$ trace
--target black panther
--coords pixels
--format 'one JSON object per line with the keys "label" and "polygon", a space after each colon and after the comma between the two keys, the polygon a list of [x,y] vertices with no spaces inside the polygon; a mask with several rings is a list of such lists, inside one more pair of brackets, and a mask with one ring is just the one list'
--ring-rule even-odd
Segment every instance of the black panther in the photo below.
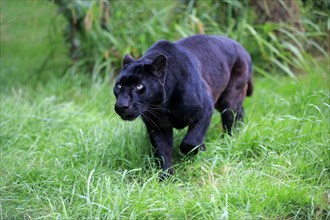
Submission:
{"label": "black panther", "polygon": [[223,129],[230,134],[238,121],[243,121],[243,109],[242,104],[246,96],[251,96],[253,91],[252,70],[252,61],[247,51],[237,42],[224,36],[204,35],[194,35],[174,42],[170,42],[166,40],[161,40],[152,45],[141,58],[135,60],[128,54],[124,57],[123,66],[114,86],[114,93],[116,97],[115,111],[125,120],[133,120],[140,115],[145,124],[153,147],[155,151],[155,156],[159,159],[161,168],[165,171],[162,175],[161,180],[173,172],[172,164],[173,128],[181,129],[188,126],[188,130],[180,145],[181,152],[185,154],[196,153],[200,150],[206,150],[203,142],[209,127],[214,107],[221,113]]}

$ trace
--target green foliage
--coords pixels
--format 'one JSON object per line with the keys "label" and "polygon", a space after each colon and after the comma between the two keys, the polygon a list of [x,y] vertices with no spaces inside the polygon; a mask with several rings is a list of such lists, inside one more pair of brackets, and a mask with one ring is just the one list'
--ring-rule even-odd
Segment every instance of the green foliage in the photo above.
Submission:
{"label": "green foliage", "polygon": [[[226,35],[237,40],[243,44],[251,54],[255,67],[255,72],[264,75],[273,70],[294,77],[296,72],[306,71],[308,67],[308,62],[312,57],[309,52],[311,51],[315,54],[328,57],[325,47],[327,32],[324,25],[324,19],[320,22],[307,16],[303,13],[301,22],[305,30],[299,30],[287,23],[269,23],[257,24],[256,15],[253,9],[253,2],[247,1],[216,1],[212,0],[200,1],[189,1],[185,4],[181,1],[135,1],[111,1],[110,32],[102,29],[96,24],[92,29],[84,34],[82,46],[86,52],[85,61],[97,66],[102,65],[108,72],[111,68],[116,74],[120,70],[123,55],[129,53],[138,58],[155,42],[161,39],[167,39],[173,41],[193,34],[200,33]],[[98,4],[94,4],[86,13],[94,24],[99,21],[99,16],[96,12]],[[326,14],[312,9],[313,13],[325,18]]]}
{"label": "green foliage", "polygon": [[[176,173],[174,177],[162,183],[158,182],[158,170],[154,162],[145,128],[140,120],[130,123],[122,121],[113,110],[114,98],[111,94],[112,86],[102,81],[92,81],[84,74],[67,74],[62,78],[54,78],[36,89],[30,85],[21,85],[1,94],[1,144],[0,189],[2,210],[1,219],[44,218],[77,219],[152,218],[169,219],[190,219],[194,218],[213,219],[243,219],[247,218],[276,219],[296,218],[326,219],[328,206],[326,197],[329,192],[329,153],[328,148],[330,143],[328,121],[330,116],[328,83],[329,78],[324,69],[317,68],[295,80],[284,77],[274,76],[275,80],[264,78],[257,78],[255,82],[257,92],[245,105],[247,122],[234,137],[222,136],[219,114],[215,114],[206,140],[207,150],[193,158],[183,157],[178,153],[178,144],[175,147],[175,163]],[[183,132],[179,130],[176,134],[176,143],[181,140]]]}
{"label": "green foliage", "polygon": [[[147,135],[142,122],[138,120],[130,123],[121,120],[113,110],[115,99],[112,94],[111,76],[100,77],[101,70],[106,67],[112,73],[116,62],[120,62],[120,58],[116,59],[109,55],[110,63],[100,60],[91,77],[80,70],[79,62],[64,70],[69,61],[65,54],[66,46],[60,31],[65,20],[56,15],[56,6],[46,1],[0,1],[1,23],[0,72],[1,76],[0,113],[0,219],[222,219],[329,219],[329,158],[330,132],[329,128],[330,100],[328,65],[323,59],[308,61],[306,70],[293,79],[271,69],[268,73],[265,63],[257,65],[266,77],[255,77],[255,94],[245,102],[246,122],[232,138],[222,134],[219,114],[215,113],[206,140],[207,151],[203,152],[195,157],[185,157],[179,154],[178,146],[185,131],[175,131],[175,176],[162,183],[158,182],[158,169],[155,165]],[[212,11],[221,6],[207,7],[208,1],[201,1],[195,5],[166,8],[163,1],[145,1],[146,6],[159,7],[153,11],[144,10],[140,1],[131,1],[140,7],[126,6],[120,1],[114,1],[120,10],[112,14],[121,17],[120,11],[127,10],[124,15],[131,16],[130,25],[124,19],[116,28],[123,26],[128,34],[113,29],[109,36],[126,52],[132,51],[138,57],[153,40],[158,40],[159,32],[172,39],[203,30],[208,33],[216,26],[220,30],[241,30],[241,26],[223,27],[212,22],[218,19],[194,8],[198,7]],[[232,36],[237,38],[253,51],[252,42],[259,47],[255,36],[250,40],[239,33],[248,34],[265,26],[254,26],[241,32],[227,31]],[[132,25],[137,12],[150,26],[142,26],[155,32],[145,32]],[[163,26],[163,17],[170,21],[183,13],[195,15]],[[226,6],[234,8],[242,1],[225,1]],[[270,52],[266,41],[259,40],[266,54]],[[281,29],[268,24],[265,33]],[[279,41],[275,47],[284,46]],[[167,9],[174,14],[166,14]],[[159,20],[154,14],[161,15]]]}

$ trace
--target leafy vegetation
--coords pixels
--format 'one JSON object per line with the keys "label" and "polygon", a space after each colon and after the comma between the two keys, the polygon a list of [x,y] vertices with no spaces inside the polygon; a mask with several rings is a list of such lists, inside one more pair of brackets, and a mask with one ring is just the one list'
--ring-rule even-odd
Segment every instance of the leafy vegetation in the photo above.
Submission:
{"label": "leafy vegetation", "polygon": [[[264,75],[277,67],[278,71],[293,77],[297,71],[308,71],[309,64],[305,61],[312,57],[306,50],[310,50],[317,54],[328,56],[325,42],[327,38],[326,24],[327,13],[323,12],[313,13],[314,15],[305,16],[300,22],[304,29],[298,29],[290,23],[258,22],[252,6],[253,2],[247,1],[216,1],[212,0],[196,1],[178,1],[174,0],[168,1],[156,1],[143,0],[139,1],[130,1],[131,5],[125,1],[111,1],[111,17],[108,29],[103,29],[97,24],[100,20],[99,5],[96,0],[89,9],[85,9],[85,28],[82,38],[82,50],[85,55],[80,64],[86,63],[95,67],[102,66],[107,73],[111,68],[115,68],[115,75],[121,63],[121,60],[125,53],[132,53],[134,57],[139,57],[150,46],[150,42],[156,42],[160,38],[174,40],[197,33],[203,33],[225,35],[237,40],[250,52],[254,62],[256,73]],[[307,9],[311,10],[312,1],[305,3]],[[316,23],[319,19],[320,26]]]}
{"label": "leafy vegetation", "polygon": [[[132,1],[132,6],[116,0],[112,3],[111,34],[107,35],[109,42],[109,56],[96,59],[91,75],[83,71],[84,59],[72,65],[66,54],[67,46],[61,34],[66,20],[57,14],[57,7],[50,2],[30,1],[1,1],[1,41],[0,176],[0,219],[9,219],[169,219],[326,219],[330,218],[329,193],[330,101],[328,56],[317,38],[314,44],[320,53],[320,57],[312,58],[306,45],[314,40],[315,35],[323,40],[325,31],[316,24],[311,24],[312,32],[301,33],[285,25],[268,24],[256,26],[249,22],[250,14],[244,12],[240,21],[234,22],[229,14],[236,8],[245,7],[241,1],[224,1],[209,8],[209,1],[200,1],[198,5],[178,6],[178,3],[166,4],[160,1]],[[214,34],[225,33],[241,41],[251,52],[256,63],[255,94],[245,102],[246,122],[232,138],[223,134],[220,124],[220,116],[215,113],[206,140],[207,151],[193,157],[185,157],[179,154],[178,145],[185,132],[178,130],[175,134],[175,175],[167,181],[158,183],[158,172],[142,121],[124,122],[114,112],[111,78],[120,67],[121,55],[131,51],[136,58],[154,41],[164,38],[172,40],[201,31]],[[214,17],[217,10],[226,15],[225,26],[220,26],[215,23],[221,21]],[[110,73],[101,78],[101,71]],[[300,74],[292,76],[299,69]],[[283,33],[277,36],[274,32]]]}

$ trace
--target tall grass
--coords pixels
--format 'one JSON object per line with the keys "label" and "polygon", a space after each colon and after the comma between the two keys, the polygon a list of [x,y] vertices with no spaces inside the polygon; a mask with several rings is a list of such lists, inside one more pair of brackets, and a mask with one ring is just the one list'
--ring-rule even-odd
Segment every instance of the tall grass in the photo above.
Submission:
{"label": "tall grass", "polygon": [[325,219],[329,217],[327,198],[329,191],[329,135],[328,120],[330,116],[329,102],[328,75],[320,75],[326,69],[314,69],[307,78],[300,76],[298,81],[285,77],[274,76],[277,83],[267,78],[256,78],[257,91],[252,99],[247,100],[245,105],[246,113],[246,123],[241,129],[240,133],[232,137],[224,136],[220,125],[220,116],[215,113],[206,140],[207,151],[192,158],[179,155],[178,144],[185,132],[175,131],[175,162],[176,174],[163,184],[158,182],[158,169],[155,165],[145,128],[139,120],[132,123],[123,122],[113,111],[114,98],[111,94],[111,86],[104,82],[91,82],[89,77],[84,74],[68,74],[62,79],[53,79],[36,90],[29,85],[23,85],[1,95],[1,181],[1,219],[37,218],[88,219],[139,219],[143,218],[180,219],[245,219],[249,218],[274,219],[294,218],[299,219]]}
{"label": "tall grass", "polygon": [[[185,157],[179,154],[178,146],[184,134],[184,130],[175,131],[174,161],[176,174],[163,184],[158,182],[158,169],[155,165],[150,144],[142,122],[138,120],[130,123],[122,121],[113,110],[115,99],[112,94],[111,75],[105,79],[99,76],[104,67],[114,74],[114,66],[121,61],[110,53],[108,61],[99,60],[91,76],[82,71],[83,60],[69,68],[65,68],[69,61],[65,53],[66,45],[61,36],[64,19],[56,15],[56,8],[51,2],[29,1],[1,1],[1,33],[0,156],[0,219],[230,219],[330,219],[329,194],[330,187],[329,158],[330,132],[328,122],[330,117],[328,64],[321,60],[317,66],[312,60],[304,71],[293,79],[262,63],[255,65],[268,77],[255,77],[255,95],[245,101],[246,120],[240,131],[231,137],[224,135],[220,125],[220,115],[215,113],[205,141],[208,150],[194,157]],[[119,1],[113,1],[112,16],[118,18],[109,37],[112,50],[124,53],[131,51],[134,56],[139,56],[150,43],[159,39],[160,35],[172,40],[188,34],[203,31],[210,33],[226,33],[240,40],[253,53],[255,49],[249,41],[259,48],[255,37],[247,38],[254,31],[261,35],[259,27],[244,28],[239,21],[236,26],[231,19],[226,20],[231,26],[218,26],[216,16],[212,13],[223,6],[207,7],[208,1],[200,1],[199,5],[171,7],[162,1],[132,1],[132,6]],[[240,1],[225,1],[225,5],[232,8],[245,7]],[[267,55],[272,56],[268,41],[260,41]],[[155,10],[144,10],[143,4],[154,4]],[[129,25],[128,18],[133,22],[136,17],[136,26]],[[284,37],[275,48],[283,46]],[[55,21],[59,30],[51,28]],[[283,61],[291,52],[282,56]],[[279,27],[270,27],[279,32]],[[226,16],[232,12],[224,10]],[[50,53],[50,60],[44,62]],[[261,62],[255,57],[255,63]]]}
{"label": "tall grass", "polygon": [[[180,1],[115,1],[111,2],[110,32],[102,30],[96,24],[94,29],[86,33],[83,43],[84,50],[89,51],[90,56],[85,57],[85,61],[94,61],[95,66],[102,66],[108,71],[113,68],[115,73],[119,70],[122,58],[125,53],[131,53],[135,57],[139,57],[155,42],[161,39],[167,39],[172,41],[198,33],[225,35],[237,40],[250,52],[256,67],[255,72],[262,75],[269,75],[269,71],[274,70],[280,73],[294,77],[297,72],[303,72],[309,69],[308,62],[312,57],[306,49],[322,56],[328,57],[327,49],[323,43],[327,41],[327,31],[324,25],[320,26],[307,16],[302,8],[303,15],[301,22],[305,30],[299,30],[288,23],[270,23],[258,24],[252,7],[249,1],[215,1],[211,0],[201,1],[188,1],[187,5]],[[94,7],[90,9],[91,19],[98,20],[97,11]],[[319,17],[325,17],[326,13],[318,12]]]}

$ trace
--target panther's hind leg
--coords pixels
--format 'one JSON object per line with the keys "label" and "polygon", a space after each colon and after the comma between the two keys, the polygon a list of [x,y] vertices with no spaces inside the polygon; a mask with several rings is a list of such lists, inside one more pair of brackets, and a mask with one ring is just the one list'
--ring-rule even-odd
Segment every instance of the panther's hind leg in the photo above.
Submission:
{"label": "panther's hind leg", "polygon": [[248,69],[246,63],[242,62],[235,63],[235,65],[231,73],[231,77],[229,82],[226,88],[219,98],[215,104],[215,107],[221,114],[223,129],[230,134],[232,134],[232,129],[237,126],[238,122],[243,122],[244,118],[244,110],[242,105],[245,98],[246,97],[249,84],[248,83]]}
{"label": "panther's hind leg", "polygon": [[242,105],[243,101],[242,94],[238,93],[239,92],[228,91],[221,96],[217,102],[215,107],[221,113],[222,123],[223,129],[230,134],[232,134],[232,131],[233,127],[236,127],[239,121],[243,122],[244,120],[244,110]]}

